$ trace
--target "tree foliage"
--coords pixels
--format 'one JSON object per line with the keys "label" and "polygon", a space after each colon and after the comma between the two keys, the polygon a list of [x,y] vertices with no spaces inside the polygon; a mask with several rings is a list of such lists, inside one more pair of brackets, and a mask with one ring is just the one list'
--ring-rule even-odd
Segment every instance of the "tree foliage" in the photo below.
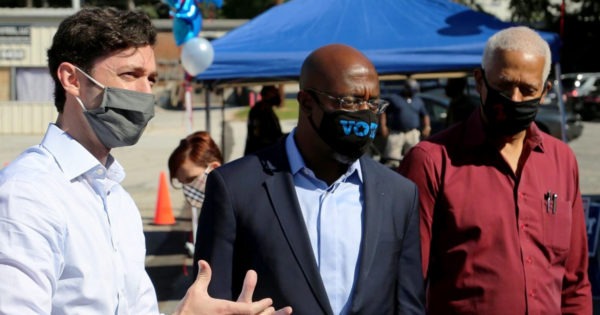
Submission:
{"label": "tree foliage", "polygon": [[[571,72],[600,72],[600,66],[600,19],[600,0],[564,0],[567,7],[561,24],[561,5],[555,1],[545,0],[510,0],[510,9],[512,14],[511,21],[523,25],[527,25],[535,29],[553,32],[561,34],[560,60],[564,73]],[[479,0],[456,0],[456,2],[466,5],[477,11],[486,12],[478,4]],[[580,8],[575,10],[572,8]]]}
{"label": "tree foliage", "polygon": [[509,5],[512,12],[512,16],[511,20],[514,22],[528,24],[537,24],[546,25],[551,23],[555,17],[550,14],[549,9],[560,9],[560,5],[554,6],[550,4],[549,0],[530,0],[526,1],[518,0],[511,0]]}
{"label": "tree foliage", "polygon": [[596,56],[600,56],[600,0],[577,0],[565,1],[566,6],[580,6],[580,10],[565,10],[561,29],[561,11],[560,4],[552,4],[547,0],[511,0],[510,5],[513,14],[512,21],[561,34],[562,38],[562,44],[560,52],[560,58],[564,72],[585,72],[600,71],[600,59]]}
{"label": "tree foliage", "polygon": [[250,19],[258,15],[272,7],[275,3],[275,0],[225,0],[222,11],[223,16],[230,19]]}

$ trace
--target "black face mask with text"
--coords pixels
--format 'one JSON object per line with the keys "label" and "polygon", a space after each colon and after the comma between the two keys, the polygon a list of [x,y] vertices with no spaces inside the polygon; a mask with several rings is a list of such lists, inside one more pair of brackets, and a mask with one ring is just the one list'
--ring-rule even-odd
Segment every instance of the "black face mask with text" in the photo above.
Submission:
{"label": "black face mask with text", "polygon": [[538,109],[540,105],[541,97],[525,101],[519,102],[513,101],[494,88],[490,87],[485,76],[485,73],[482,68],[482,75],[487,91],[487,96],[485,101],[482,100],[482,107],[484,114],[487,119],[491,132],[503,136],[509,136],[514,135],[528,128],[535,119]]}
{"label": "black face mask with text", "polygon": [[320,103],[319,106],[323,112],[323,116],[320,125],[317,127],[311,114],[310,122],[312,126],[327,145],[333,149],[338,155],[337,160],[342,163],[349,164],[355,161],[365,153],[373,141],[375,137],[378,126],[378,118],[376,114],[369,110],[350,111],[338,110],[329,111],[324,109]]}

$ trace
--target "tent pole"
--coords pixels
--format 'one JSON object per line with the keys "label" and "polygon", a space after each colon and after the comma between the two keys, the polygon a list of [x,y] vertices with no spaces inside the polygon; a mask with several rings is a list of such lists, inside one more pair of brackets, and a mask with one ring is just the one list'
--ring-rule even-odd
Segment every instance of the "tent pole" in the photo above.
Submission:
{"label": "tent pole", "polygon": [[211,133],[210,118],[210,86],[208,85],[207,84],[204,88],[205,95],[205,99],[206,117],[205,115],[206,121],[206,130],[210,133]]}
{"label": "tent pole", "polygon": [[561,119],[561,136],[563,142],[567,142],[566,125],[566,115],[565,106],[562,95],[563,88],[562,90],[561,73],[561,67],[558,61],[555,65],[555,73],[556,83],[554,86],[557,96],[559,111]]}
{"label": "tent pole", "polygon": [[222,154],[224,160],[227,155],[225,151],[226,147],[225,143],[226,139],[225,134],[226,127],[225,114],[225,101],[224,92],[222,89],[221,96],[222,94],[221,101],[221,144],[220,142]]}

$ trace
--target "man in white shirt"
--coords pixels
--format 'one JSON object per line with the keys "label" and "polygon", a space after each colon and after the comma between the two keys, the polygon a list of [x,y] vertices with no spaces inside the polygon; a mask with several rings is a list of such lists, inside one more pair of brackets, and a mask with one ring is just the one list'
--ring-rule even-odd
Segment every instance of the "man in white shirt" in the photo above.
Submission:
{"label": "man in white shirt", "polygon": [[[126,177],[123,169],[110,153],[111,148],[135,144],[154,113],[154,97],[151,90],[157,76],[153,46],[157,35],[146,14],[110,9],[86,8],[64,20],[59,27],[48,52],[49,69],[56,85],[55,104],[59,114],[55,124],[50,124],[41,144],[30,148],[0,172],[0,297],[0,314],[158,314],[156,294],[144,267],[145,245],[140,214],[131,197],[119,183]],[[256,274],[250,273],[238,303],[210,298],[205,291],[211,276],[209,265],[201,261],[200,266],[204,271],[190,289],[176,312],[180,314],[266,314],[274,312],[270,298],[251,303]],[[286,308],[280,314],[288,314],[292,309]]]}

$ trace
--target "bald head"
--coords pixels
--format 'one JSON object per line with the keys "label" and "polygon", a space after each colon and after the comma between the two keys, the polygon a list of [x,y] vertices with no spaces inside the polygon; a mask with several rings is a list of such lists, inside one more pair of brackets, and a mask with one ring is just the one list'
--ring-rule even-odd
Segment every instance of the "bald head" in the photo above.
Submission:
{"label": "bald head", "polygon": [[305,60],[302,66],[299,83],[300,87],[297,97],[299,104],[299,114],[297,127],[295,133],[295,139],[299,149],[305,161],[318,177],[330,183],[344,173],[348,165],[358,157],[373,139],[369,134],[362,134],[348,133],[346,128],[341,127],[350,120],[354,123],[359,122],[374,132],[377,126],[375,113],[369,110],[365,102],[356,102],[351,104],[358,105],[355,110],[342,110],[342,99],[374,100],[379,98],[379,77],[373,65],[368,58],[356,49],[346,45],[338,44],[332,44],[316,49]]}
{"label": "bald head", "polygon": [[366,77],[372,79],[379,80],[376,71],[373,65],[367,57],[359,51],[352,47],[341,44],[332,44],[319,48],[314,51],[307,57],[302,65],[299,84],[301,89],[310,88],[317,88],[324,90],[334,89],[333,85],[338,83],[343,84],[349,84],[341,81],[358,77]]}

